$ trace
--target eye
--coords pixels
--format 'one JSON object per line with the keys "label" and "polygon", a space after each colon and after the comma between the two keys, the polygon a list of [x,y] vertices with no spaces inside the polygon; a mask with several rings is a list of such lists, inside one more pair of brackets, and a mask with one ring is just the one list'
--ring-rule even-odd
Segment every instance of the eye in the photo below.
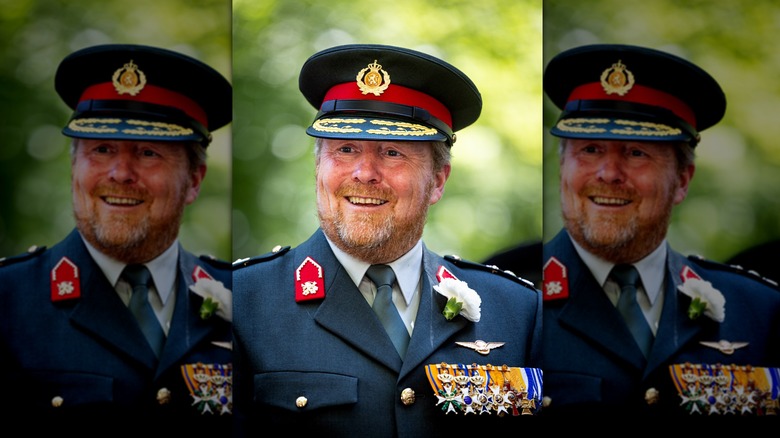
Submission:
{"label": "eye", "polygon": [[637,149],[632,149],[629,151],[629,155],[633,157],[642,157],[646,156],[646,154],[643,150]]}
{"label": "eye", "polygon": [[144,149],[141,151],[141,155],[145,157],[156,157],[160,155],[155,151],[151,149]]}
{"label": "eye", "polygon": [[344,145],[338,148],[339,153],[340,152],[345,153],[351,153],[355,150],[354,149],[352,146],[348,145]]}
{"label": "eye", "polygon": [[391,149],[386,152],[388,156],[395,157],[399,157],[403,155],[399,152],[399,151],[392,149]]}

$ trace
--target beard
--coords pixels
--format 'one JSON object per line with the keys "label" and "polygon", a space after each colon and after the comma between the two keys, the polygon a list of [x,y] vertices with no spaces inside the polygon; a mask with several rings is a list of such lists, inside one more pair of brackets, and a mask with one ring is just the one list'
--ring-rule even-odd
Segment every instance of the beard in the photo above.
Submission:
{"label": "beard", "polygon": [[[154,217],[147,215],[141,218],[118,215],[107,215],[94,208],[84,212],[80,208],[73,209],[77,228],[87,241],[101,252],[115,259],[129,264],[146,262],[156,257],[168,248],[177,238],[184,211],[186,190],[182,190],[181,195],[176,203],[176,207],[166,212],[162,217]],[[99,199],[96,195],[91,199]]]}
{"label": "beard", "polygon": [[[390,214],[380,213],[348,213],[339,208],[327,208],[318,193],[318,215],[323,232],[337,247],[354,257],[371,264],[382,264],[394,261],[410,250],[422,236],[429,206],[427,202],[433,189],[433,181],[426,188],[423,197],[404,214],[400,215],[394,211]],[[347,193],[354,194],[359,193],[364,196],[374,196],[389,200],[392,195],[367,194],[365,188],[355,187],[341,187],[335,195],[340,198]]]}
{"label": "beard", "polygon": [[671,219],[674,191],[670,190],[670,196],[664,201],[663,205],[649,216],[631,215],[612,215],[606,214],[594,215],[583,209],[576,211],[563,206],[562,210],[565,227],[574,240],[589,252],[605,260],[615,263],[632,263],[641,259],[658,247],[666,236]]}

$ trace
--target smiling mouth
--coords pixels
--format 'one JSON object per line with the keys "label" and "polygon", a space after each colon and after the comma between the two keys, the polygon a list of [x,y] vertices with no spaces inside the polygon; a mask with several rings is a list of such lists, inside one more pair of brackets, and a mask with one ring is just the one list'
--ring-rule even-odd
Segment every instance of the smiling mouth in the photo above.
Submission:
{"label": "smiling mouth", "polygon": [[387,201],[379,199],[373,198],[368,198],[353,196],[348,196],[347,199],[350,203],[357,205],[381,205],[386,203]]}
{"label": "smiling mouth", "polygon": [[608,197],[600,196],[590,196],[591,201],[599,205],[622,206],[630,204],[632,201],[625,199]]}
{"label": "smiling mouth", "polygon": [[143,201],[138,199],[128,198],[109,196],[101,197],[105,203],[112,205],[133,206],[143,203]]}

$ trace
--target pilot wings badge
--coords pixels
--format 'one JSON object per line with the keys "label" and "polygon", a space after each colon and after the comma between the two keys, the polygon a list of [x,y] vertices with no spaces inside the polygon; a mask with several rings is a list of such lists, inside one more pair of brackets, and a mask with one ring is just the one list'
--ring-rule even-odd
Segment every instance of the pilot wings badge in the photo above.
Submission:
{"label": "pilot wings badge", "polygon": [[462,342],[456,341],[455,343],[460,346],[472,349],[479,353],[483,355],[488,355],[492,349],[500,347],[504,345],[504,342],[488,342],[481,340],[477,340],[473,342]]}
{"label": "pilot wings badge", "polygon": [[748,345],[748,342],[732,342],[725,340],[721,340],[717,342],[700,341],[700,344],[709,347],[717,349],[724,354],[729,355],[733,354],[736,349],[742,348]]}

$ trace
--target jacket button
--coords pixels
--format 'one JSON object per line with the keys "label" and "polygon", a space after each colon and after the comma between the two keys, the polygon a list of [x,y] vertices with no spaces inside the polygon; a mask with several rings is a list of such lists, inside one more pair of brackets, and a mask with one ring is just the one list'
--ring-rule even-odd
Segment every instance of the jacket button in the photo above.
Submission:
{"label": "jacket button", "polygon": [[171,393],[167,388],[163,387],[158,390],[157,395],[157,400],[160,405],[168,404],[170,402],[171,398]]}
{"label": "jacket button", "polygon": [[410,388],[405,388],[401,393],[401,400],[404,405],[408,406],[414,404],[415,400],[415,391]]}
{"label": "jacket button", "polygon": [[308,401],[306,397],[302,396],[299,396],[296,400],[296,406],[299,408],[303,408],[307,405]]}
{"label": "jacket button", "polygon": [[63,404],[64,401],[62,397],[60,396],[56,396],[52,398],[51,403],[52,407],[58,408],[59,407]]}

